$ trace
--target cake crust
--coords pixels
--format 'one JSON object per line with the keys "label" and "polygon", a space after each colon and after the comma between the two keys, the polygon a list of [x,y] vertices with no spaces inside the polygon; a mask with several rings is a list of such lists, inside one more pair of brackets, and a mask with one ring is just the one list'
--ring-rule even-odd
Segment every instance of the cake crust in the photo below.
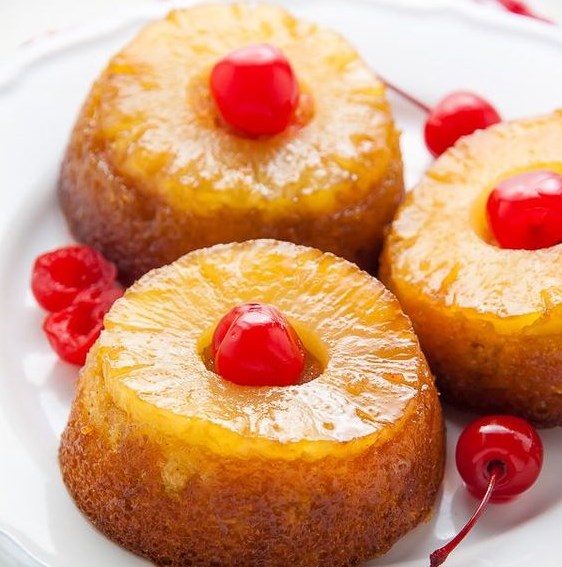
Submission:
{"label": "cake crust", "polygon": [[[435,390],[427,387],[416,402],[416,409],[398,434],[387,443],[374,447],[351,458],[324,458],[319,461],[296,460],[288,465],[286,461],[231,458],[217,460],[216,456],[202,448],[179,449],[173,456],[162,448],[174,444],[174,440],[154,433],[149,424],[132,424],[124,412],[116,408],[104,391],[98,372],[93,368],[82,377],[77,398],[61,443],[60,460],[64,482],[81,511],[107,536],[137,554],[145,556],[159,566],[180,567],[254,567],[266,565],[270,567],[351,567],[384,553],[402,536],[430,514],[443,475],[444,457],[443,419]],[[186,482],[179,470],[191,468],[193,473]]]}

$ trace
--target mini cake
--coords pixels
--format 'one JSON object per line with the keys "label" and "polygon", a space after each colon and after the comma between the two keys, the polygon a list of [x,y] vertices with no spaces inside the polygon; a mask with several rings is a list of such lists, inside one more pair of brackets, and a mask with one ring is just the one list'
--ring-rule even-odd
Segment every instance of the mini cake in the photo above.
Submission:
{"label": "mini cake", "polygon": [[[76,503],[100,530],[127,548],[161,565],[176,566],[349,567],[386,551],[401,536],[429,515],[444,471],[444,432],[441,410],[433,380],[410,323],[394,297],[379,282],[349,262],[311,248],[270,240],[218,245],[190,253],[170,265],[151,272],[134,284],[105,317],[105,330],[88,356],[59,452],[63,478]],[[318,362],[317,370],[292,386],[240,386],[215,374],[207,356],[216,324],[233,306],[256,301],[272,304],[290,320],[308,355]]]}
{"label": "mini cake", "polygon": [[[62,167],[59,184],[60,203],[72,231],[79,241],[94,246],[119,267],[121,279],[130,282],[150,269],[169,263],[189,251],[219,243],[266,237],[310,245],[340,255],[371,271],[375,268],[385,225],[390,222],[403,194],[402,166],[397,132],[394,127],[383,85],[340,35],[298,20],[277,6],[202,5],[172,12],[163,20],[150,24],[126,47],[112,59],[91,90],[75,126]],[[217,64],[244,46],[266,43],[281,51],[294,71],[300,96],[290,93],[297,108],[285,129],[275,135],[248,136],[226,125],[211,92],[210,77]],[[228,78],[217,76],[216,88]]]}
{"label": "mini cake", "polygon": [[548,116],[498,125],[464,139],[440,158],[408,197],[392,226],[382,258],[381,278],[397,296],[413,323],[445,399],[462,407],[483,412],[515,413],[543,426],[562,425],[562,176],[562,112]]}

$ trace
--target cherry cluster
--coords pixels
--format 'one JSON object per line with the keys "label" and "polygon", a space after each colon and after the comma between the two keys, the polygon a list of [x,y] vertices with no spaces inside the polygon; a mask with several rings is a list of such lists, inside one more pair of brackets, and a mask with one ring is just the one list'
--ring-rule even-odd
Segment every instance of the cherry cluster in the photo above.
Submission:
{"label": "cherry cluster", "polygon": [[35,298],[41,307],[50,312],[44,320],[43,329],[53,349],[62,360],[77,365],[84,365],[87,353],[103,329],[103,317],[109,310],[114,301],[123,295],[123,289],[116,280],[117,272],[115,265],[106,260],[101,254],[92,248],[84,246],[69,246],[45,253],[36,259],[33,267],[31,287]]}

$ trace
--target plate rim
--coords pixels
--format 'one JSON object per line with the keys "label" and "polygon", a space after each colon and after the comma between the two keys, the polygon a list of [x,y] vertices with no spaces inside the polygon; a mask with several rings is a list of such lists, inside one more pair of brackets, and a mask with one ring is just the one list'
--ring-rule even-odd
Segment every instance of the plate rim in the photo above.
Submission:
{"label": "plate rim", "polygon": [[[50,57],[55,57],[74,47],[101,40],[130,26],[143,23],[150,19],[158,17],[172,9],[184,7],[198,3],[217,3],[218,0],[195,1],[189,0],[153,0],[118,10],[107,16],[101,16],[88,23],[83,23],[38,36],[21,45],[14,51],[0,58],[0,100],[4,94],[26,78],[37,65],[48,64]],[[534,39],[551,43],[562,48],[561,26],[548,24],[473,3],[466,2],[454,4],[441,0],[439,5],[413,4],[407,0],[332,0],[348,7],[354,4],[379,6],[392,11],[402,11],[422,17],[432,15],[443,15],[459,20],[467,20],[476,25],[481,25],[503,32],[522,33]],[[13,567],[50,567],[36,557],[12,534],[0,523],[0,558],[15,562]],[[296,6],[304,1],[310,4],[320,4],[323,0],[272,0],[266,3],[278,3],[291,9],[291,5]],[[5,219],[8,229],[19,220],[22,207],[20,203],[12,217]],[[220,3],[235,3],[237,0],[228,0]],[[3,242],[0,248],[6,248]]]}
{"label": "plate rim", "polygon": [[[148,18],[160,16],[167,11],[199,3],[237,3],[237,0],[156,0],[148,1],[144,0],[141,4],[121,8],[106,16],[102,15],[89,22],[49,31],[31,38],[20,45],[13,51],[0,58],[0,94],[23,78],[37,63],[71,47],[100,39],[109,34],[118,32],[124,27],[134,24],[134,20],[144,20]],[[337,0],[347,7],[351,4],[376,5],[391,10],[415,13],[421,16],[444,15],[458,19],[464,19],[503,31],[516,31],[540,40],[554,43],[562,48],[562,26],[548,23],[522,16],[474,2],[451,3],[446,0],[438,0],[438,4],[412,4],[411,0]],[[254,3],[290,4],[299,5],[303,0],[272,0],[266,3],[259,0]],[[323,0],[304,0],[307,4],[320,3]]]}

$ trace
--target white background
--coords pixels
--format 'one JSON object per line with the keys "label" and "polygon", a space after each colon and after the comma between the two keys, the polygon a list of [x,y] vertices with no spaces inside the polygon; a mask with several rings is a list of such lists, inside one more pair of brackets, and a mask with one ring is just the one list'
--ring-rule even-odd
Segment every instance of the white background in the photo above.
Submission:
{"label": "white background", "polygon": [[[117,10],[124,9],[152,0],[0,0],[0,58],[7,56],[17,48],[22,43],[32,38],[36,38],[52,30],[71,27],[113,14]],[[538,13],[556,20],[562,23],[562,0],[526,0],[528,5]],[[414,4],[453,4],[474,1],[472,0],[409,0]]]}

